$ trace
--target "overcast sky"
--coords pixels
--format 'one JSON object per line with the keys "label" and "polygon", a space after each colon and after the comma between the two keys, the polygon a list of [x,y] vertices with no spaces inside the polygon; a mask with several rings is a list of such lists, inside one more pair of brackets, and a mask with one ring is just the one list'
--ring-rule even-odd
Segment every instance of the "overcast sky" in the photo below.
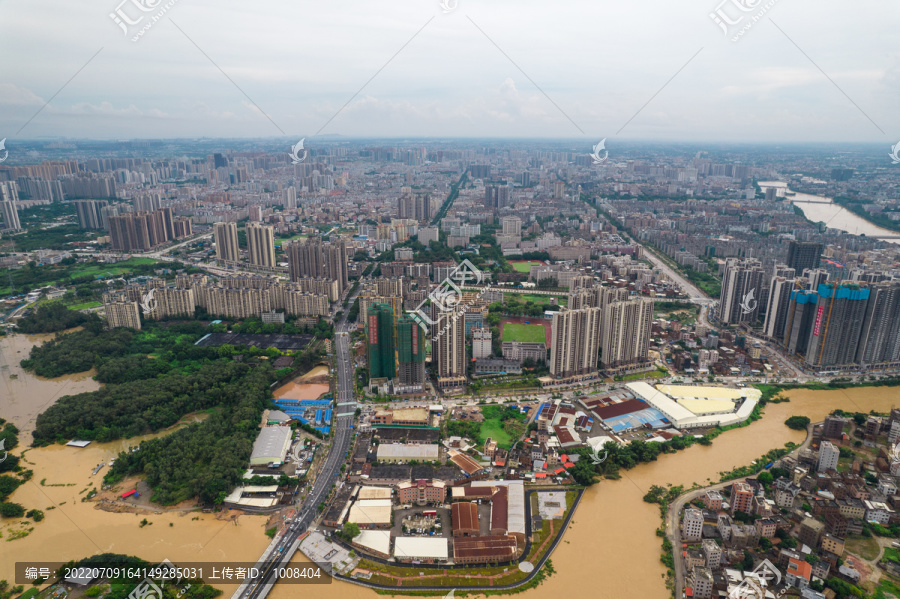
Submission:
{"label": "overcast sky", "polygon": [[[157,4],[161,0],[125,0],[120,12],[139,22],[125,34],[110,17],[122,0],[0,0],[0,138],[31,139],[50,137],[128,138],[313,136],[317,132],[350,136],[555,137],[704,141],[804,141],[896,143],[900,136],[900,3],[894,1],[728,0],[720,10],[732,20],[744,16],[727,37],[710,17],[720,0],[563,1],[461,0],[453,11],[443,12],[439,0],[392,0],[383,2],[347,0],[288,1],[166,0],[147,13],[134,3]],[[175,3],[136,43],[130,40],[167,3]],[[768,4],[774,3],[736,43],[729,39]],[[19,129],[59,90],[59,94],[19,133]],[[733,1],[754,6],[743,13]]]}

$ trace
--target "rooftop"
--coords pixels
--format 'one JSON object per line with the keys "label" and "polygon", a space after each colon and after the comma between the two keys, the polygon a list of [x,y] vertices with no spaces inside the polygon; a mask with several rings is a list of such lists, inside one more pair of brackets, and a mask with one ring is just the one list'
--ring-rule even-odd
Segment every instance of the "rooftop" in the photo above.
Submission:
{"label": "rooftop", "polygon": [[394,556],[403,559],[415,558],[436,559],[447,559],[449,555],[448,539],[439,537],[396,537],[394,543]]}
{"label": "rooftop", "polygon": [[253,446],[252,452],[250,457],[251,461],[268,459],[271,461],[283,461],[284,458],[290,446],[292,432],[290,427],[284,426],[271,426],[262,428]]}

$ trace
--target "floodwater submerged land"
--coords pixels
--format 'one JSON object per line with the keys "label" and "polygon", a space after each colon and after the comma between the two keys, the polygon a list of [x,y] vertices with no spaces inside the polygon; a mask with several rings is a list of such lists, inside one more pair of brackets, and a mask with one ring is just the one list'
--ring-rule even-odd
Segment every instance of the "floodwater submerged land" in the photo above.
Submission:
{"label": "floodwater submerged land", "polygon": [[[620,480],[602,482],[588,489],[562,542],[552,556],[556,573],[538,587],[524,592],[522,597],[538,599],[580,595],[589,587],[592,596],[603,599],[629,596],[664,599],[670,596],[664,582],[665,568],[659,560],[661,540],[654,532],[661,524],[658,506],[641,500],[651,485],[703,485],[737,466],[747,465],[766,452],[790,442],[801,443],[805,433],[787,428],[783,422],[792,415],[805,415],[818,422],[833,410],[886,412],[900,403],[900,388],[868,387],[835,391],[795,390],[785,393],[791,402],[766,405],[763,418],[752,425],[722,434],[708,447],[697,445],[624,472]],[[100,509],[96,502],[81,502],[91,487],[100,487],[105,469],[92,476],[93,467],[114,457],[120,450],[136,444],[144,437],[102,444],[94,443],[83,449],[61,446],[27,449],[23,464],[34,471],[33,479],[14,492],[11,500],[46,512],[44,521],[17,520],[0,522],[0,579],[12,580],[15,561],[71,559],[108,551],[134,555],[152,561],[255,561],[269,542],[264,532],[266,518],[258,516],[231,517],[231,512],[211,514],[185,510],[154,514],[114,513]],[[98,387],[87,375],[78,381],[65,376],[51,381],[39,379],[12,403],[3,394],[0,415],[20,425],[36,417],[35,408],[45,409],[62,395]],[[37,339],[12,336],[0,340],[6,363],[14,356],[17,370],[3,369],[3,389],[17,389],[18,379],[7,380],[10,372],[21,373],[17,365]],[[316,599],[376,598],[374,591],[350,583],[336,582],[316,586],[312,592]],[[271,598],[284,599],[298,595],[294,585],[276,585]],[[30,442],[30,437],[13,452],[19,454]],[[32,529],[27,536],[16,538],[16,531]],[[33,377],[24,373],[26,387]],[[153,524],[140,526],[144,517]],[[222,587],[227,596],[235,589]],[[295,562],[306,561],[299,553]],[[23,410],[21,401],[32,407]]]}

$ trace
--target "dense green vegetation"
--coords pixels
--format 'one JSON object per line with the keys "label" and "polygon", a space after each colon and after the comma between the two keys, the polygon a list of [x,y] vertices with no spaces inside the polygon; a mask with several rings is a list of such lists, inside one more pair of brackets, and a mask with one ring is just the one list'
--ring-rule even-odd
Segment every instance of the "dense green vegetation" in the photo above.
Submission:
{"label": "dense green vegetation", "polygon": [[153,432],[173,425],[186,414],[214,407],[222,403],[223,395],[230,386],[241,381],[248,374],[249,366],[229,360],[220,360],[201,365],[196,372],[176,373],[161,378],[143,379],[107,385],[96,391],[66,396],[38,416],[34,433],[34,443],[38,445],[75,438],[102,442]]}
{"label": "dense green vegetation", "polygon": [[[233,346],[199,347],[193,344],[208,331],[200,322],[165,324],[152,323],[142,331],[123,329],[107,331],[92,326],[64,336],[32,349],[30,358],[23,361],[23,366],[43,376],[56,376],[97,368],[97,379],[107,385],[96,391],[64,397],[38,417],[34,437],[37,445],[75,437],[103,441],[155,431],[172,425],[187,413],[218,406],[220,390],[245,376],[249,367],[232,359],[233,355],[277,357],[283,354],[275,348],[237,348]],[[300,366],[309,366],[319,356],[313,352],[305,352],[300,357]]]}
{"label": "dense green vegetation", "polygon": [[806,430],[810,422],[810,418],[803,416],[792,416],[785,421],[785,425],[792,429],[797,430]]}
{"label": "dense green vegetation", "polygon": [[[41,248],[57,250],[66,249],[69,244],[76,242],[91,241],[98,236],[98,232],[89,232],[81,230],[77,224],[68,224],[45,229],[33,228],[23,233],[10,236],[9,240],[15,243],[15,250],[21,252],[30,252]],[[6,243],[7,239],[4,239],[2,243]]]}
{"label": "dense green vegetation", "polygon": [[[205,410],[211,414],[204,422],[188,425],[162,438],[142,442],[138,451],[122,453],[106,478],[111,484],[131,475],[143,475],[154,491],[151,500],[168,505],[197,496],[205,503],[221,502],[229,490],[238,484],[247,463],[263,409],[270,404],[270,384],[277,379],[270,362],[283,354],[275,348],[237,347],[233,346],[199,347],[193,344],[210,329],[197,322],[181,323],[150,323],[141,331],[122,329],[107,331],[90,326],[33,349],[24,366],[49,376],[97,368],[97,379],[107,385],[96,391],[63,397],[38,417],[34,434],[35,446],[73,438],[104,441],[159,431],[177,423],[186,414]],[[295,356],[293,368],[308,369],[321,357],[321,351],[314,347]]]}
{"label": "dense green vegetation", "polygon": [[40,266],[33,262],[28,263],[21,269],[0,269],[0,295],[27,292],[46,285],[53,284],[63,287],[76,287],[71,298],[76,299],[98,298],[101,293],[109,288],[105,280],[122,277],[127,278],[139,276],[155,276],[157,270],[164,268],[170,269],[170,273],[165,277],[174,278],[176,270],[184,268],[187,273],[200,271],[193,267],[184,265],[178,262],[160,262],[151,258],[133,258],[113,264],[104,263],[95,261],[79,262],[73,257],[62,260],[59,264]]}
{"label": "dense green vegetation", "polygon": [[91,321],[99,321],[99,317],[93,314],[87,314],[67,309],[63,303],[56,301],[52,301],[40,305],[25,317],[17,321],[17,328],[19,332],[30,334],[48,333],[60,331],[78,326],[84,325]]}
{"label": "dense green vegetation", "polygon": [[123,355],[134,334],[132,330],[122,329],[103,331],[101,321],[88,321],[83,330],[73,332],[32,348],[29,358],[21,362],[22,367],[40,376],[51,378],[63,375],[86,371],[95,366],[105,357]]}
{"label": "dense green vegetation", "polygon": [[215,391],[209,390],[222,409],[214,412],[204,422],[190,425],[164,437],[142,442],[137,452],[122,452],[105,479],[107,483],[113,483],[132,475],[144,475],[154,492],[151,500],[164,504],[173,504],[197,496],[204,503],[221,503],[229,491],[238,485],[248,462],[262,412],[270,400],[269,384],[275,379],[271,366],[265,361],[252,368],[240,363],[241,373],[230,380],[217,385]]}
{"label": "dense green vegetation", "polygon": [[709,296],[715,298],[720,296],[721,292],[721,280],[708,272],[704,273],[699,272],[687,264],[679,268],[688,280],[699,288]]}
{"label": "dense green vegetation", "polygon": [[[14,449],[18,443],[18,428],[12,423],[0,418],[0,455],[7,453],[6,457],[0,464],[0,472],[9,472],[17,470],[19,465],[19,458],[8,453]],[[4,499],[4,496],[2,484],[0,484],[0,500]]]}
{"label": "dense green vegetation", "polygon": [[432,221],[432,225],[437,225],[446,214],[452,204],[459,195],[459,188],[465,186],[467,179],[468,171],[465,171],[458,181],[451,185],[451,192]]}

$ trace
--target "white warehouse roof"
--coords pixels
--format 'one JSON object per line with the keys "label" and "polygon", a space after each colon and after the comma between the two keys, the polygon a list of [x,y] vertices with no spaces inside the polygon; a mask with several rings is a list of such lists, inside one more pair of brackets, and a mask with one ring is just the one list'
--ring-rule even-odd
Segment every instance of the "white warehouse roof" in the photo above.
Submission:
{"label": "white warehouse roof", "polygon": [[390,556],[390,531],[376,530],[362,530],[358,536],[353,539],[353,542],[362,546]]}
{"label": "white warehouse roof", "polygon": [[449,554],[448,543],[448,539],[444,538],[424,537],[395,537],[394,556],[403,559],[448,559]]}
{"label": "white warehouse roof", "polygon": [[432,444],[413,444],[392,443],[388,444],[379,444],[377,452],[377,460],[420,460],[429,461],[438,460],[439,456],[439,446]]}
{"label": "white warehouse roof", "polygon": [[283,462],[286,455],[290,447],[292,432],[290,427],[286,426],[271,426],[262,428],[254,443],[250,459],[250,465],[266,464],[272,462]]}
{"label": "white warehouse roof", "polygon": [[355,502],[351,508],[349,514],[347,521],[361,525],[381,525],[390,524],[391,518],[391,499],[363,499]]}

